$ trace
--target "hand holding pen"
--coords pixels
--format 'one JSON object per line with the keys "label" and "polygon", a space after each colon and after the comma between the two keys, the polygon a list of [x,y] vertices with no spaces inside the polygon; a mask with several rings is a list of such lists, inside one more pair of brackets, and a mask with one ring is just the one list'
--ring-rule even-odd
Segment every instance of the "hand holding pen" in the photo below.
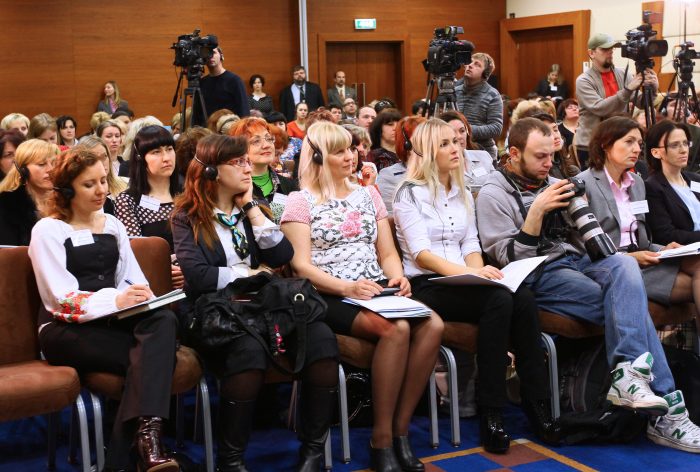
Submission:
{"label": "hand holding pen", "polygon": [[142,303],[154,297],[154,295],[150,288],[147,284],[134,284],[130,279],[125,279],[125,281],[129,286],[117,296],[115,301],[118,309],[121,309],[129,307],[139,303]]}

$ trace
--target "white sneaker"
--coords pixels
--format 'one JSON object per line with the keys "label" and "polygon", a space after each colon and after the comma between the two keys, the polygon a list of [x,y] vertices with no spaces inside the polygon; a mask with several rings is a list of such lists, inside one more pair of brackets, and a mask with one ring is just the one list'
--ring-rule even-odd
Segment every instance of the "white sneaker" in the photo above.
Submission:
{"label": "white sneaker", "polygon": [[623,362],[618,364],[612,374],[612,384],[606,398],[615,405],[634,410],[642,411],[650,415],[657,416],[665,415],[668,411],[668,404],[665,399],[654,394],[648,385],[652,380],[651,372],[653,363],[652,355],[647,352],[638,357],[634,362]]}
{"label": "white sneaker", "polygon": [[700,428],[690,420],[686,409],[682,392],[679,390],[664,396],[669,406],[669,412],[665,416],[661,416],[650,421],[647,427],[647,437],[653,442],[657,444],[693,453],[700,453]]}

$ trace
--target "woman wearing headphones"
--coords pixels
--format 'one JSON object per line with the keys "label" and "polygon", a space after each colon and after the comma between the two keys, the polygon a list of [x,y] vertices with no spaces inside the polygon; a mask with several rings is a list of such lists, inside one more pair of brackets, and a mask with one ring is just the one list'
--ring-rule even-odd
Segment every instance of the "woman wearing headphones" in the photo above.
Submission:
{"label": "woman wearing headphones", "polygon": [[[195,158],[189,164],[184,192],[177,199],[172,224],[177,256],[185,276],[185,287],[188,297],[183,310],[191,309],[200,295],[222,289],[234,280],[277,268],[289,262],[293,254],[292,246],[279,229],[259,207],[252,190],[252,165],[247,156],[248,143],[244,137],[210,135],[198,141]],[[263,385],[268,362],[265,351],[255,339],[247,335],[232,340],[224,349],[203,353],[209,365],[220,379],[219,429],[217,455],[217,467],[220,472],[245,472],[244,455],[250,434],[256,399]],[[337,363],[338,354],[335,336],[323,322],[314,322],[307,325],[308,337],[305,366],[302,371],[301,428],[299,434],[302,444],[298,469],[305,472],[318,471],[337,393],[338,368]]]}
{"label": "woman wearing headphones", "polygon": [[[174,196],[179,192],[178,174],[175,170],[175,160],[174,141],[172,136],[164,127],[155,125],[142,128],[134,139],[130,169],[129,187],[116,198],[116,215],[126,227],[129,236],[157,236],[167,240],[172,250],[173,246],[172,235],[169,222],[173,207]],[[174,264],[171,269],[174,288],[182,288],[184,281],[180,268]]]}
{"label": "woman wearing headphones", "polygon": [[373,186],[363,187],[350,184],[349,177],[354,173],[350,133],[339,125],[323,121],[311,125],[304,141],[300,163],[301,191],[290,195],[282,220],[282,230],[295,247],[292,268],[299,276],[308,278],[323,295],[329,307],[326,321],[336,333],[362,338],[376,344],[372,364],[372,395],[374,422],[370,445],[371,461],[377,471],[423,471],[425,466],[415,457],[408,440],[408,427],[415,408],[424,390],[435,364],[443,330],[442,320],[433,312],[429,317],[411,320],[384,318],[374,312],[341,302],[344,296],[368,300],[383,290],[379,282],[399,289],[398,295],[411,296],[411,287],[404,274],[381,197]]}
{"label": "woman wearing headphones", "polygon": [[99,157],[86,151],[70,150],[63,155],[52,174],[56,188],[47,206],[48,216],[37,223],[33,229],[29,251],[40,294],[46,310],[39,318],[39,342],[43,354],[51,364],[72,366],[81,374],[93,372],[109,372],[125,377],[124,389],[107,450],[105,471],[131,469],[130,451],[135,448],[141,471],[177,472],[179,468],[178,463],[164,453],[160,442],[162,420],[168,417],[173,373],[175,365],[177,318],[173,312],[163,309],[120,320],[108,318],[97,319],[86,323],[75,322],[75,317],[82,315],[103,315],[146,301],[153,295],[131,249],[125,227],[115,218],[102,212],[107,193],[106,171]]}
{"label": "woman wearing headphones", "polygon": [[29,244],[32,228],[41,216],[45,215],[48,201],[53,193],[53,185],[50,177],[50,173],[59,150],[56,145],[37,139],[31,139],[20,144],[15,151],[14,164],[0,184],[0,245],[24,246]]}

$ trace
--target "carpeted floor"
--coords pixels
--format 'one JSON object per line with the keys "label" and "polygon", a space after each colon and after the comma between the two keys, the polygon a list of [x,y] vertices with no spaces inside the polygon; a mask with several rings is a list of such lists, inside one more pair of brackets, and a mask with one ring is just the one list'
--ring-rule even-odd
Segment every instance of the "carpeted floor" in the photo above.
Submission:
{"label": "carpeted floor", "polygon": [[[425,460],[427,472],[486,471],[516,471],[520,472],[561,471],[589,471],[596,470],[616,472],[652,470],[656,472],[673,471],[700,471],[700,456],[658,446],[641,437],[635,443],[623,445],[585,445],[548,448],[537,444],[527,428],[525,418],[515,406],[506,410],[506,423],[509,431],[515,439],[509,452],[504,455],[495,455],[484,452],[479,446],[477,421],[473,419],[461,420],[462,445],[455,449],[450,443],[448,418],[440,418],[440,446],[433,450],[428,443],[429,431],[427,417],[416,416],[411,426],[410,437],[417,454]],[[41,417],[0,424],[0,472],[31,471],[46,471],[46,421]],[[297,446],[296,435],[280,426],[255,430],[246,457],[250,471],[279,471],[294,470]],[[339,429],[333,428],[333,470],[340,471],[366,470],[369,466],[368,447],[370,428],[351,427],[351,461],[348,465],[341,462]],[[68,411],[63,416],[56,471],[62,472],[82,470],[78,465],[69,465],[67,460]],[[203,462],[203,446],[188,440],[184,448],[178,449],[196,462]],[[169,447],[174,447],[173,441],[168,440]],[[192,408],[188,405],[190,416]]]}

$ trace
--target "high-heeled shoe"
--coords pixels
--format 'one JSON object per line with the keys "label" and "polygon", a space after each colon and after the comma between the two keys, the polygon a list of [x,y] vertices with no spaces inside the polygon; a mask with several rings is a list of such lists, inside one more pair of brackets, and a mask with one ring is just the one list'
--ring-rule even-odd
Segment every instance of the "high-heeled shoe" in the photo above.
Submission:
{"label": "high-heeled shoe", "polygon": [[424,464],[417,458],[412,450],[407,436],[393,437],[393,447],[395,455],[401,467],[404,472],[423,472],[425,468]]}
{"label": "high-heeled shoe", "polygon": [[141,472],[179,472],[179,464],[173,459],[165,454],[162,448],[161,441],[161,437],[162,419],[158,417],[142,417],[138,419],[138,428],[135,437],[135,445],[138,456],[138,470]]}
{"label": "high-heeled shoe", "polygon": [[503,424],[502,413],[500,408],[488,407],[482,407],[480,413],[480,431],[481,441],[485,450],[492,453],[505,453],[509,449],[510,441],[510,436],[504,431]]}
{"label": "high-heeled shoe", "polygon": [[370,441],[370,468],[378,472],[404,472],[394,452],[393,447],[383,448],[374,448]]}
{"label": "high-heeled shoe", "polygon": [[543,400],[533,401],[523,398],[521,406],[529,421],[530,426],[537,437],[548,445],[559,446],[561,439],[561,427],[558,421],[552,418],[548,404],[548,401]]}

